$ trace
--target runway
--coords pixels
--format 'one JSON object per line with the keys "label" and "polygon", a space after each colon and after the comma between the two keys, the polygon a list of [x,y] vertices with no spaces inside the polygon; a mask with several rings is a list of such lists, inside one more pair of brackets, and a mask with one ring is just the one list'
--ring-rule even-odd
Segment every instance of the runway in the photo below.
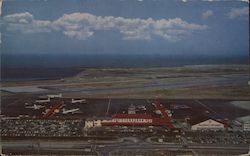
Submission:
{"label": "runway", "polygon": [[[2,87],[1,91],[2,90],[3,90],[14,93],[19,93],[23,92],[30,93],[28,92],[37,93],[58,93],[56,92],[65,93],[73,93],[75,92],[87,94],[91,94],[112,93],[124,92],[133,91],[140,91],[158,89],[165,89],[165,90],[182,88],[189,87],[207,85],[229,86],[236,85],[242,85],[247,84],[248,79],[247,75],[232,75],[228,74],[230,75],[225,75],[218,77],[208,77],[204,79],[197,77],[192,78],[194,79],[179,78],[174,81],[168,82],[162,82],[155,78],[150,82],[145,84],[123,85],[125,86],[115,87],[116,86],[112,87],[113,86],[107,87],[91,87],[71,88],[67,88],[67,85],[73,85],[71,84],[59,84],[43,85],[12,87]],[[62,89],[55,89],[59,86],[66,86]],[[48,88],[46,87],[53,88],[56,90],[43,89]]]}

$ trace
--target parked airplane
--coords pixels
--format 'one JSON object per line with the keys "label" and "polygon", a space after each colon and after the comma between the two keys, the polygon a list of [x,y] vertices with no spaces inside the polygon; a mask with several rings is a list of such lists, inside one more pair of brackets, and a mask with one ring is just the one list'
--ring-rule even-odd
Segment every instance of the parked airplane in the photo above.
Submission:
{"label": "parked airplane", "polygon": [[36,104],[29,106],[25,106],[25,108],[30,108],[36,110],[38,110],[45,107],[46,106],[41,105],[37,105]]}
{"label": "parked airplane", "polygon": [[74,109],[68,109],[70,110],[63,109],[62,114],[66,114],[71,113],[73,114],[79,112],[80,109],[78,108]]}
{"label": "parked airplane", "polygon": [[48,95],[46,96],[49,98],[61,98],[62,96],[61,92],[60,94]]}
{"label": "parked airplane", "polygon": [[77,103],[81,103],[86,102],[86,99],[72,99],[71,102],[72,104]]}
{"label": "parked airplane", "polygon": [[145,111],[146,110],[146,106],[142,105],[144,106],[137,106],[136,108],[139,110],[144,110]]}
{"label": "parked airplane", "polygon": [[53,106],[49,109],[48,110],[47,108],[45,113],[42,114],[44,114],[43,117],[46,118],[50,117],[51,116],[55,113],[58,113],[59,111],[63,106],[64,102],[62,101],[58,103]]}
{"label": "parked airplane", "polygon": [[45,103],[50,102],[50,98],[46,99],[41,99],[34,101],[37,103]]}

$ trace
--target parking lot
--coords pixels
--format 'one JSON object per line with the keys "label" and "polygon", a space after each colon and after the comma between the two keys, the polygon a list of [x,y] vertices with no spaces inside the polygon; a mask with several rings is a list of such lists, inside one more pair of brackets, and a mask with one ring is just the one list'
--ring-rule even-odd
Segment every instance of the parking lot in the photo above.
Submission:
{"label": "parking lot", "polygon": [[23,119],[19,120],[15,119],[8,120],[2,120],[1,123],[1,136],[6,137],[70,137],[83,136],[83,132],[82,130],[84,126],[84,121],[82,120],[52,120],[32,119]]}
{"label": "parking lot", "polygon": [[186,132],[186,134],[184,136],[187,140],[189,143],[198,144],[214,144],[235,145],[246,144],[250,144],[250,132],[243,132],[239,131],[235,132],[227,131],[195,131],[191,132]]}

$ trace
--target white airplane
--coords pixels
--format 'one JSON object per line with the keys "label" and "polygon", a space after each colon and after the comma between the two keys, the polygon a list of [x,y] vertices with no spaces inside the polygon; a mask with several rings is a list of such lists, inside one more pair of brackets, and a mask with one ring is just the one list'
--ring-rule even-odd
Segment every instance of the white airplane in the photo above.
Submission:
{"label": "white airplane", "polygon": [[48,95],[46,96],[49,98],[61,98],[62,96],[61,92],[60,94]]}
{"label": "white airplane", "polygon": [[45,103],[50,102],[50,98],[46,99],[41,99],[34,101],[37,103]]}
{"label": "white airplane", "polygon": [[137,106],[137,109],[142,110],[146,110],[146,106]]}
{"label": "white airplane", "polygon": [[62,114],[64,114],[73,113],[71,114],[79,112],[80,109],[79,108],[66,110],[66,109],[63,108]]}
{"label": "white airplane", "polygon": [[25,106],[25,108],[30,108],[36,110],[38,110],[45,107],[46,106],[38,105],[35,104],[31,106]]}
{"label": "white airplane", "polygon": [[171,117],[172,116],[172,112],[171,111],[166,109],[165,111],[167,114],[167,115]]}
{"label": "white airplane", "polygon": [[159,115],[161,115],[163,113],[159,110],[155,110],[154,112]]}
{"label": "white airplane", "polygon": [[72,105],[74,103],[81,103],[86,102],[86,99],[72,99],[71,101]]}

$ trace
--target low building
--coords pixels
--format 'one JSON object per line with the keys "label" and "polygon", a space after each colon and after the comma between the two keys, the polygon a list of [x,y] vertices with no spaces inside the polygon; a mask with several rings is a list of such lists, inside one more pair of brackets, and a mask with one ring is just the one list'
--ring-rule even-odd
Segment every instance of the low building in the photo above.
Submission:
{"label": "low building", "polygon": [[246,116],[245,116],[238,118],[237,118],[236,122],[237,120],[240,124],[241,122],[241,127],[243,131],[250,131],[250,115]]}
{"label": "low building", "polygon": [[152,104],[158,112],[159,112],[160,116],[156,116],[152,114],[144,112],[145,113],[136,113],[136,110],[134,106],[129,107],[128,109],[128,113],[118,113],[114,114],[111,118],[101,118],[87,119],[85,122],[85,128],[99,127],[104,126],[162,126],[166,127],[170,129],[174,129],[174,127],[171,121],[171,118],[167,110],[163,105],[158,102]]}
{"label": "low building", "polygon": [[85,128],[99,127],[101,126],[101,120],[99,119],[87,119],[85,122]]}
{"label": "low building", "polygon": [[131,105],[128,109],[128,114],[136,114],[136,110],[135,106]]}
{"label": "low building", "polygon": [[213,117],[205,116],[201,116],[203,117],[196,118],[189,121],[190,126],[191,130],[224,130],[228,128],[228,124],[220,120],[212,118]]}
{"label": "low building", "polygon": [[243,124],[243,131],[250,131],[250,122],[246,122],[244,123]]}
{"label": "low building", "polygon": [[85,128],[86,128],[101,127],[103,122],[108,121],[106,120],[110,120],[110,118],[89,118],[85,120]]}

